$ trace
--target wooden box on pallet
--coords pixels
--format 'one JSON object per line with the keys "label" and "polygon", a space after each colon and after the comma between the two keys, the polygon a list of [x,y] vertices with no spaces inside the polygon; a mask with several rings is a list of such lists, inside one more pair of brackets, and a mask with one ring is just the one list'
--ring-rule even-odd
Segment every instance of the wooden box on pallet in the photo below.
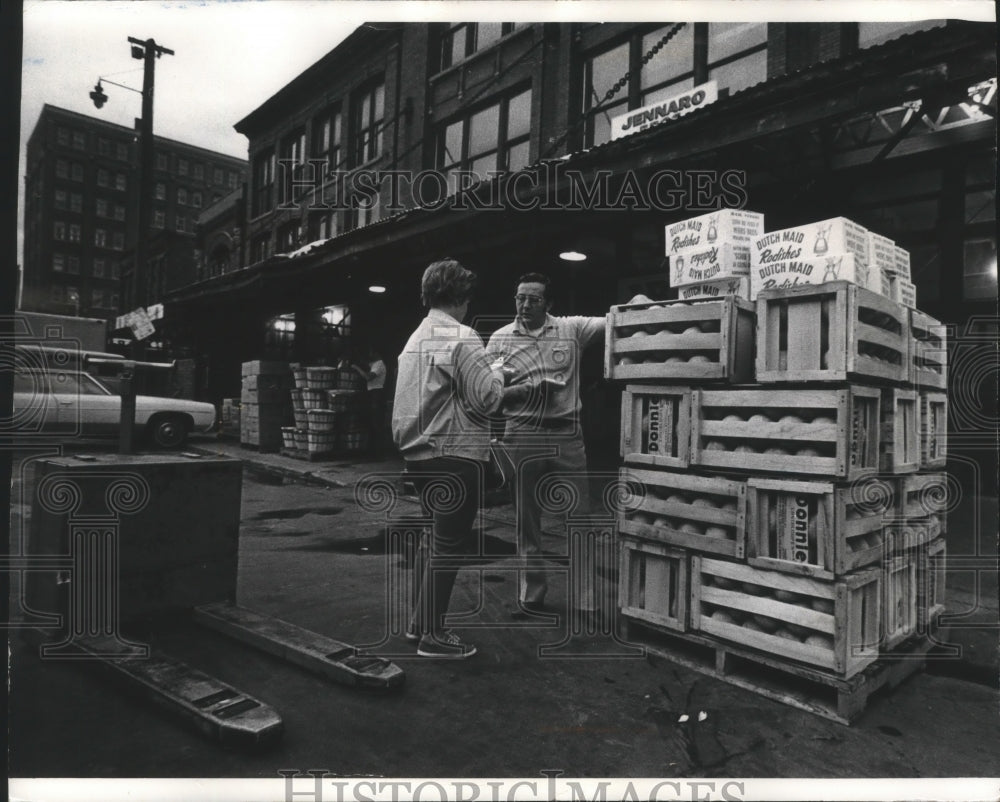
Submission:
{"label": "wooden box on pallet", "polygon": [[918,549],[918,577],[917,600],[918,632],[927,633],[936,620],[945,611],[946,573],[947,560],[946,544],[944,538],[939,538]]}
{"label": "wooden box on pallet", "polygon": [[886,389],[883,393],[881,403],[882,428],[880,442],[880,471],[891,473],[915,473],[920,467],[920,412],[918,395],[914,390]]}
{"label": "wooden box on pallet", "polygon": [[752,477],[747,482],[747,559],[750,565],[824,579],[831,579],[879,561],[883,553],[883,515],[893,513],[893,484],[872,475],[869,479],[847,484],[838,484]]}
{"label": "wooden box on pallet", "polygon": [[605,377],[614,380],[644,380],[689,382],[721,380],[733,382],[752,380],[755,317],[753,304],[730,295],[721,299],[689,302],[667,301],[614,306],[606,318]]}
{"label": "wooden box on pallet", "polygon": [[901,305],[880,295],[847,282],[839,281],[821,285],[762,291],[757,299],[757,341],[756,374],[759,383],[866,380],[904,382],[909,379],[907,356],[909,351],[908,310]]}
{"label": "wooden box on pallet", "polygon": [[880,393],[879,389],[856,386],[844,389],[831,388],[764,390],[757,389],[701,390],[693,392],[691,464],[716,469],[789,473],[851,479],[877,471],[879,465]]}
{"label": "wooden box on pallet", "polygon": [[922,392],[919,394],[920,468],[925,469],[945,468],[947,460],[947,431],[948,419],[947,395],[942,392]]}
{"label": "wooden box on pallet", "polygon": [[[946,529],[946,514],[949,498],[949,492],[947,474],[940,472],[904,475],[897,479],[895,518],[910,525],[918,534],[923,533],[920,538],[925,542],[940,536]],[[918,545],[911,542],[909,546]]]}
{"label": "wooden box on pallet", "polygon": [[940,322],[926,314],[910,308],[908,322],[908,381],[919,388],[943,390],[947,388],[947,342],[946,327]]}
{"label": "wooden box on pallet", "polygon": [[620,555],[619,604],[622,616],[672,630],[684,631],[687,627],[689,562],[687,552],[640,538],[623,537],[619,539]]}
{"label": "wooden box on pallet", "polygon": [[652,465],[666,467],[687,467],[690,460],[691,420],[691,389],[683,387],[628,385],[622,395],[620,454],[626,464]]}
{"label": "wooden box on pallet", "polygon": [[619,512],[619,532],[700,551],[742,558],[745,550],[745,482],[716,477],[700,476],[684,473],[627,468],[620,472],[621,482],[630,489],[635,503],[625,504]]}
{"label": "wooden box on pallet", "polygon": [[880,648],[884,651],[890,650],[907,639],[915,633],[917,624],[917,560],[915,551],[909,551],[899,556],[887,558],[883,563],[881,614],[882,623]]}
{"label": "wooden box on pallet", "polygon": [[881,571],[877,568],[865,569],[831,581],[802,577],[694,555],[691,559],[691,627],[719,638],[820,667],[843,677],[850,677],[875,661],[878,656],[878,644]]}

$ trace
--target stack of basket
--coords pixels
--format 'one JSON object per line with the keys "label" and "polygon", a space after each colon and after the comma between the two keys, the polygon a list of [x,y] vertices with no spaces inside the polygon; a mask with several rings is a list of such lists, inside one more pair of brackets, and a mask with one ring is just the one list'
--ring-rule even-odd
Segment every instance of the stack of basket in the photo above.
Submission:
{"label": "stack of basket", "polygon": [[[606,377],[629,382],[622,401],[622,478],[634,492],[619,516],[622,615],[642,631],[656,630],[711,653],[706,669],[724,679],[765,692],[764,674],[809,681],[838,696],[830,717],[849,721],[879,683],[872,678],[887,664],[890,651],[913,653],[930,639],[918,639],[942,608],[946,488],[946,369],[944,331],[936,320],[847,280],[783,289],[757,287],[756,305],[722,292],[713,300],[646,302],[613,307],[607,319]],[[758,272],[761,250],[788,255],[807,238],[803,229],[751,237],[750,264]],[[771,276],[808,269],[792,256],[767,262]],[[849,254],[858,276],[870,281],[868,250]],[[837,256],[835,227],[822,227],[828,256]],[[802,696],[778,695],[787,702]]]}
{"label": "stack of basket", "polygon": [[323,366],[302,367],[293,363],[292,370],[296,386],[291,395],[295,425],[282,430],[285,448],[297,456],[303,452],[313,459],[341,452],[357,451],[365,447],[366,435],[362,406],[363,394],[357,390],[358,381],[364,382],[354,370]]}
{"label": "stack of basket", "polygon": [[287,363],[256,360],[242,363],[242,384],[239,415],[241,444],[264,451],[279,451],[282,441],[282,425],[287,418],[288,408],[288,391],[291,381]]}

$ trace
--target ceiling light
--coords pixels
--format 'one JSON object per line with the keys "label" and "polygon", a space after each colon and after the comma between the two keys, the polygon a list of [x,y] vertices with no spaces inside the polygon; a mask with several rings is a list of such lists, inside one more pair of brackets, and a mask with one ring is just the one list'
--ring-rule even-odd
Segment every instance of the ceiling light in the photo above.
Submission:
{"label": "ceiling light", "polygon": [[583,261],[587,259],[586,254],[576,251],[571,250],[569,251],[565,251],[559,254],[559,258],[566,261]]}
{"label": "ceiling light", "polygon": [[381,285],[372,285],[368,287],[368,291],[372,293],[379,294],[386,292],[386,287]]}

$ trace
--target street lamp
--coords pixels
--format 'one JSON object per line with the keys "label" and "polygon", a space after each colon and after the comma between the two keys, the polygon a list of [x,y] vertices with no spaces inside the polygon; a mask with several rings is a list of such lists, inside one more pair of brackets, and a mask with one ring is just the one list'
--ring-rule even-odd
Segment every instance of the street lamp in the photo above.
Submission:
{"label": "street lamp", "polygon": [[[155,77],[155,60],[164,54],[174,55],[174,51],[159,45],[152,39],[142,40],[128,36],[132,57],[144,61],[143,87],[140,93],[142,97],[142,111],[140,121],[140,138],[138,217],[133,274],[134,280],[136,305],[144,308],[147,302],[145,274],[147,257],[147,240],[150,218],[150,203],[152,193],[154,158],[153,123],[153,104]],[[102,108],[108,98],[103,89],[103,82],[134,91],[139,91],[104,78],[100,78],[89,96],[97,109]]]}

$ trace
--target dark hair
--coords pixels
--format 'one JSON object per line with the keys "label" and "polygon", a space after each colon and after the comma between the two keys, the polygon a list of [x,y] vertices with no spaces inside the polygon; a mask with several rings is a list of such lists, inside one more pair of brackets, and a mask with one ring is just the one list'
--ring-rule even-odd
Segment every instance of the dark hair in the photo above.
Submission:
{"label": "dark hair", "polygon": [[477,279],[476,274],[463,267],[457,260],[447,258],[430,264],[424,272],[421,283],[421,300],[424,306],[429,308],[458,305],[469,300],[473,293]]}
{"label": "dark hair", "polygon": [[552,301],[551,284],[551,280],[546,274],[534,272],[524,274],[518,278],[517,284],[528,283],[541,283],[544,287],[544,295],[546,301]]}

